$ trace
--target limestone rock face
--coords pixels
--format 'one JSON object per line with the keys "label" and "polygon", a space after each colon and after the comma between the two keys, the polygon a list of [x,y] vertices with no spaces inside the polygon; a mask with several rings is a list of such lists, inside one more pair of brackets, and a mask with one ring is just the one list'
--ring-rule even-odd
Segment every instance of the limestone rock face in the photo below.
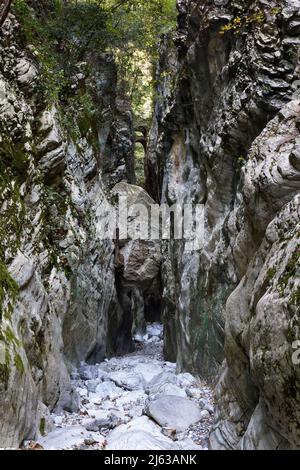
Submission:
{"label": "limestone rock face", "polygon": [[129,286],[134,286],[139,285],[146,288],[150,286],[159,274],[161,258],[159,238],[152,240],[148,240],[149,236],[149,230],[154,226],[149,224],[150,219],[151,207],[155,203],[143,188],[125,183],[119,183],[112,189],[112,195],[117,195],[126,198],[128,210],[128,239],[120,240],[120,254],[124,260],[124,271],[123,273],[124,283]]}
{"label": "limestone rock face", "polygon": [[[84,77],[86,90],[93,89],[94,102],[102,117],[86,130],[79,118],[70,124],[66,119],[67,111],[60,102],[46,103],[41,94],[42,77],[38,60],[33,57],[20,35],[20,27],[12,14],[2,26],[0,52],[0,260],[0,447],[17,447],[25,439],[34,439],[38,432],[46,428],[49,410],[58,409],[73,411],[78,407],[78,398],[70,383],[70,371],[82,361],[101,361],[106,355],[114,352],[110,336],[109,318],[119,309],[114,273],[113,241],[102,240],[101,227],[102,207],[109,204],[107,193],[108,187],[123,179],[134,180],[132,156],[133,141],[130,141],[132,121],[129,107],[116,96],[116,69],[111,56],[98,54],[96,59],[90,58],[90,73]],[[106,165],[109,155],[114,164],[111,182],[106,172]],[[75,86],[73,93],[81,93]]]}
{"label": "limestone rock face", "polygon": [[[298,399],[300,378],[295,356],[295,344],[299,346],[299,255],[300,175],[296,160],[292,158],[299,144],[299,131],[296,124],[299,118],[299,100],[290,103],[266,128],[255,142],[250,152],[250,159],[245,169],[244,198],[233,216],[232,222],[238,218],[244,228],[233,242],[233,251],[239,260],[239,252],[249,255],[246,271],[239,285],[227,300],[226,313],[225,348],[226,358],[221,378],[216,389],[219,408],[216,429],[212,437],[213,445],[220,448],[238,446],[245,449],[299,448],[300,438],[297,428]],[[250,259],[251,252],[245,250],[246,245],[251,246],[259,230],[264,231],[262,242]],[[253,234],[251,226],[255,229]]]}
{"label": "limestone rock face", "polygon": [[[159,99],[156,104],[147,157],[147,186],[152,197],[171,206],[175,203],[201,204],[204,208],[204,222],[201,233],[202,247],[192,252],[188,251],[186,241],[175,240],[164,244],[162,269],[165,334],[165,351],[168,357],[177,360],[178,369],[195,371],[214,380],[219,379],[217,389],[217,423],[211,441],[214,448],[298,448],[300,441],[296,428],[300,381],[298,368],[293,362],[293,342],[299,339],[299,191],[299,39],[296,32],[299,21],[300,3],[292,0],[243,2],[179,0],[179,28],[174,37],[163,40],[157,75]],[[238,17],[244,25],[220,35],[221,28]],[[259,12],[263,15],[261,20],[253,19]],[[226,359],[220,371],[225,354]]]}
{"label": "limestone rock face", "polygon": [[[118,323],[118,333],[115,338],[118,343],[118,336],[127,338],[121,341],[122,345],[130,345],[132,324],[134,324],[134,333],[139,334],[145,333],[145,311],[147,307],[147,303],[152,304],[152,298],[160,300],[160,290],[161,244],[158,236],[154,239],[150,239],[150,221],[151,207],[156,204],[143,188],[124,182],[120,182],[111,191],[112,198],[118,201],[118,210],[121,216],[120,220],[119,235],[115,241],[115,258],[116,280],[118,288],[119,302],[123,311],[121,319]],[[116,347],[121,352],[127,352],[121,345]],[[154,311],[157,304],[153,301]]]}

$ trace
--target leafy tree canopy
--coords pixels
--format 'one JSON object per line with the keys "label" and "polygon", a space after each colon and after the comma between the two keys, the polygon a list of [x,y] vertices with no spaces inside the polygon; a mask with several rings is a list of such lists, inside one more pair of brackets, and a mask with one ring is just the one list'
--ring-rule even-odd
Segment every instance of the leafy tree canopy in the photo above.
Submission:
{"label": "leafy tree canopy", "polygon": [[[72,71],[74,64],[83,60],[88,56],[89,52],[110,51],[114,53],[119,65],[119,74],[136,109],[146,103],[151,93],[153,66],[157,58],[159,37],[168,32],[175,26],[176,12],[176,0],[38,0],[13,0],[13,6],[23,26],[23,30],[27,41],[37,47],[49,85],[55,97],[55,88],[59,89]],[[137,110],[137,115],[142,111]]]}

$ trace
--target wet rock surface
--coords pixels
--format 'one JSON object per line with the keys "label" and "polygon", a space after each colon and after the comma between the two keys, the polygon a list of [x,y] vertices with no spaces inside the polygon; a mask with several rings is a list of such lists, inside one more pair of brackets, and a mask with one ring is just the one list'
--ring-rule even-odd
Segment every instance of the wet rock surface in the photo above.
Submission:
{"label": "wet rock surface", "polygon": [[[162,353],[162,324],[149,324],[143,342],[137,343],[137,351],[125,356],[109,359],[97,365],[82,365],[73,375],[73,385],[80,397],[79,411],[75,413],[65,412],[52,416],[55,429],[38,441],[45,449],[54,448],[64,449],[153,450],[203,450],[208,448],[208,438],[213,420],[214,407],[212,391],[206,384],[190,374],[176,374],[176,364],[164,361]],[[180,390],[185,397],[178,396]],[[149,341],[154,337],[156,341]],[[156,387],[160,387],[158,394]]]}

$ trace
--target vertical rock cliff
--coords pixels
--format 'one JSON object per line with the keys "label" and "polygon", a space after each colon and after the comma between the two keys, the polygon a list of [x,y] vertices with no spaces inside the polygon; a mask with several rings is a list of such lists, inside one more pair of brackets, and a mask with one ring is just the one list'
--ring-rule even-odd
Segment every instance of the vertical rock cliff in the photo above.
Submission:
{"label": "vertical rock cliff", "polygon": [[[191,371],[216,385],[216,421],[210,440],[213,449],[300,449],[300,346],[300,237],[300,0],[178,0],[178,30],[162,39],[156,74],[156,98],[145,163],[146,191],[135,185],[134,154],[134,129],[131,106],[121,85],[114,57],[99,46],[83,48],[82,55],[74,53],[80,42],[74,32],[67,58],[64,62],[64,37],[53,41],[61,75],[56,78],[52,61],[27,38],[17,6],[9,14],[10,0],[0,14],[0,447],[18,447],[24,439],[33,439],[47,431],[49,413],[54,410],[77,410],[79,400],[71,384],[72,373],[81,362],[93,364],[115,354],[132,351],[132,323],[137,334],[145,331],[145,319],[156,320],[163,312],[165,358],[177,362],[178,372]],[[201,229],[202,249],[191,250],[187,240],[142,241],[130,236],[122,240],[116,230],[113,240],[103,240],[102,228],[119,194],[127,196],[129,204],[141,203],[148,208],[155,203],[203,205],[205,222]],[[44,15],[44,2],[25,2],[29,29]],[[137,215],[129,215],[129,225],[135,226]],[[140,231],[146,226],[147,218],[140,220]]]}
{"label": "vertical rock cliff", "polygon": [[24,438],[34,438],[37,432],[44,430],[49,410],[62,408],[71,410],[77,407],[77,398],[70,385],[70,371],[82,361],[95,362],[114,352],[111,324],[118,325],[122,320],[122,308],[118,302],[114,271],[114,245],[112,241],[103,241],[98,229],[105,206],[110,207],[108,189],[120,181],[134,182],[132,122],[130,107],[117,94],[117,71],[111,54],[101,54],[87,58],[88,62],[74,63],[75,71],[72,77],[72,92],[74,99],[67,105],[49,100],[45,94],[39,56],[32,45],[25,43],[19,23],[11,13],[2,26],[0,42],[0,199],[0,231],[1,243],[0,274],[1,278],[0,297],[0,447],[18,446]]}
{"label": "vertical rock cliff", "polygon": [[298,0],[272,1],[178,0],[179,28],[174,38],[165,38],[161,47],[161,59],[157,69],[158,93],[146,162],[147,188],[154,199],[170,204],[181,203],[203,204],[205,213],[203,249],[190,253],[184,241],[175,240],[165,244],[162,271],[165,332],[165,351],[168,357],[176,359],[179,369],[196,371],[202,376],[215,379],[221,376],[216,389],[217,409],[217,423],[211,441],[213,448],[271,449],[282,448],[298,448],[300,444],[299,428],[300,370],[293,360],[293,342],[299,339],[299,213],[300,192],[299,129],[299,56],[300,4]]}

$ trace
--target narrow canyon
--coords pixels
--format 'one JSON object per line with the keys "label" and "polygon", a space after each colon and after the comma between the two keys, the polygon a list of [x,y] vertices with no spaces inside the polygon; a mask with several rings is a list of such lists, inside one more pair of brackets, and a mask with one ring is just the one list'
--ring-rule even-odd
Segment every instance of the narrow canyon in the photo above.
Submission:
{"label": "narrow canyon", "polygon": [[[103,450],[300,450],[300,0],[189,0],[125,1],[1,0],[0,13],[0,448],[22,448]],[[169,237],[148,238],[122,235],[117,228],[111,237],[103,237],[108,215],[118,212],[120,198],[126,199],[128,207],[145,207],[146,216],[128,215],[128,234],[145,229],[151,207],[201,207],[203,221],[194,229],[202,247],[191,249],[189,240],[175,236],[172,222]]]}

